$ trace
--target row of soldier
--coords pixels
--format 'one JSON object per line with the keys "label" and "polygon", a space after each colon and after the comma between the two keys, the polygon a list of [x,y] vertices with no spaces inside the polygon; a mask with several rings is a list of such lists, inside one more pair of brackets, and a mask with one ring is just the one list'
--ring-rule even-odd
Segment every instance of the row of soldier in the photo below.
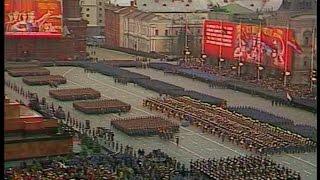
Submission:
{"label": "row of soldier", "polygon": [[300,180],[301,178],[299,173],[278,164],[268,158],[260,156],[247,155],[245,156],[241,156],[232,158],[228,157],[226,158],[201,160],[197,159],[196,161],[190,161],[190,171],[197,172],[206,175],[213,179],[248,179],[246,178],[253,179],[257,179],[261,180],[266,179],[289,179]]}
{"label": "row of soldier", "polygon": [[[275,153],[284,151],[288,152],[302,152],[315,151],[316,147],[315,143],[308,139],[292,133],[267,125],[267,124],[256,121],[224,111],[217,109],[217,108],[211,111],[204,111],[198,108],[199,104],[185,104],[184,107],[181,107],[181,102],[178,103],[179,99],[176,99],[173,101],[166,100],[167,105],[169,102],[171,106],[175,107],[177,106],[183,109],[182,113],[186,111],[194,116],[191,121],[199,127],[205,132],[208,132],[222,138],[222,142],[226,139],[239,145],[250,150],[260,153]],[[178,111],[180,109],[175,109]]]}

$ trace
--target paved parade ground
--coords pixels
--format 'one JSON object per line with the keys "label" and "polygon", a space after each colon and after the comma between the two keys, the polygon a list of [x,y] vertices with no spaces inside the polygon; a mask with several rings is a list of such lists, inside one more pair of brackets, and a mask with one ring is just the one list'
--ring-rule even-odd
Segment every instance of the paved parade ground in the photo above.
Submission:
{"label": "paved parade ground", "polygon": [[219,98],[226,99],[228,106],[249,106],[265,111],[269,112],[273,114],[293,120],[297,124],[306,124],[317,128],[317,121],[316,114],[297,108],[290,107],[284,106],[272,106],[272,101],[259,97],[229,89],[213,88],[209,87],[208,83],[206,83],[188,78],[182,76],[165,73],[162,71],[149,68],[148,69],[134,68],[124,68],[127,70],[141,74],[149,76],[153,79],[159,80],[179,86],[184,88],[187,90],[192,90],[200,92],[214,96]]}
{"label": "paved parade ground", "polygon": [[[159,113],[150,110],[142,106],[142,100],[148,97],[159,97],[157,93],[132,84],[124,85],[115,83],[113,78],[97,73],[84,73],[84,69],[76,67],[50,67],[49,69],[52,75],[64,75],[67,79],[67,84],[61,85],[58,88],[71,88],[90,87],[98,91],[100,91],[103,99],[118,99],[129,104],[133,107],[130,112],[121,114],[88,115],[76,110],[72,107],[72,101],[68,102],[63,102],[49,97],[49,86],[29,86],[23,83],[21,78],[14,78],[5,73],[5,79],[15,82],[26,90],[38,93],[39,97],[45,97],[49,103],[53,102],[55,106],[60,105],[74,117],[82,121],[91,120],[91,127],[105,127],[110,128],[110,119],[129,117],[160,115]],[[129,145],[136,149],[143,148],[147,151],[155,149],[160,149],[184,163],[189,163],[190,159],[207,158],[213,157],[217,158],[231,156],[231,157],[250,153],[234,145],[227,142],[222,143],[220,139],[212,135],[202,133],[194,127],[180,127],[180,132],[175,135],[180,137],[179,147],[172,141],[161,140],[158,136],[146,137],[130,137],[125,134],[114,129],[115,135],[115,140],[125,145]],[[227,100],[228,105],[244,105],[256,107],[293,120],[297,123],[303,123],[316,127],[316,116],[312,113],[295,108],[287,107],[279,107],[271,106],[271,101],[239,92],[223,89],[216,89],[210,88],[207,84],[179,76],[164,74],[163,72],[150,69],[140,69],[130,68],[129,70],[150,76],[155,79],[157,79],[183,87],[187,89],[194,90],[222,98]],[[280,163],[301,173],[302,178],[310,180],[316,179],[317,168],[316,167],[317,157],[316,152],[312,153],[290,154],[273,155],[271,158]],[[134,56],[114,51],[104,49],[100,49],[97,53],[101,58],[110,59],[110,57],[117,59],[134,59]],[[18,100],[23,98],[6,87],[5,92],[10,98]]]}

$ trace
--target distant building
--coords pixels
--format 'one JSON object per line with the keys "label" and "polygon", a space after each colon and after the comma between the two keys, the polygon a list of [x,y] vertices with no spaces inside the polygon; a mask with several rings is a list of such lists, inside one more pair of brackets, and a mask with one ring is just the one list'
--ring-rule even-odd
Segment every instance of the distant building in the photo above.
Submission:
{"label": "distant building", "polygon": [[106,6],[105,7],[105,23],[104,34],[106,39],[105,44],[108,46],[112,47],[116,47],[123,46],[123,33],[124,35],[123,29],[124,25],[123,18],[124,15],[129,13],[131,13],[129,12],[136,8],[132,6],[116,6],[111,4]]}
{"label": "distant building", "polygon": [[82,17],[83,19],[88,21],[88,29],[87,36],[89,36],[102,35],[105,24],[105,9],[104,7],[109,4],[110,4],[110,0],[80,0],[81,12]]}
{"label": "distant building", "polygon": [[[164,29],[167,38],[172,39],[169,41],[168,39],[169,54],[174,55],[182,55],[186,45],[192,50],[192,56],[200,56],[201,50],[202,26],[204,19],[208,19],[208,2],[205,0],[140,0],[136,2],[138,10],[157,15],[170,20],[167,25],[166,29]],[[187,45],[185,42],[187,36],[188,40]]]}
{"label": "distant building", "polygon": [[138,0],[137,2],[137,6],[138,10],[139,10],[147,12],[155,12],[160,13],[160,12],[164,13],[173,12],[175,13],[180,12],[178,13],[185,12],[208,11],[208,5],[207,0]]}
{"label": "distant building", "polygon": [[150,52],[155,52],[165,54],[170,54],[172,47],[172,39],[170,36],[169,28],[171,27],[171,20],[155,14],[153,13],[148,13],[136,10],[128,14],[124,15],[123,20],[124,23],[123,47],[132,49],[137,51]]}
{"label": "distant building", "polygon": [[27,159],[42,157],[61,155],[72,153],[73,147],[72,136],[64,134],[57,134],[58,130],[58,121],[55,119],[45,119],[39,114],[31,110],[27,107],[22,105],[17,102],[12,101],[6,97],[4,105],[4,135],[5,133],[4,142],[4,155],[5,161]]}
{"label": "distant building", "polygon": [[104,12],[104,8],[103,8],[106,2],[110,2],[109,1],[101,0],[80,0],[81,14],[83,19],[87,20],[88,22],[88,26],[104,26],[104,15],[103,17]]}

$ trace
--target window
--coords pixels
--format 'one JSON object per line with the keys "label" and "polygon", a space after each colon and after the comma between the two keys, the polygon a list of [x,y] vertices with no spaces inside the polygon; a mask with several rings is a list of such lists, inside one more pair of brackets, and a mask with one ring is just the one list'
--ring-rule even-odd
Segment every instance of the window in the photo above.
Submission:
{"label": "window", "polygon": [[90,8],[87,8],[86,11],[90,11]]}
{"label": "window", "polygon": [[190,4],[186,4],[187,8],[189,5]]}
{"label": "window", "polygon": [[102,11],[102,8],[99,8],[100,11]]}
{"label": "window", "polygon": [[199,29],[197,31],[199,35],[201,32],[201,30]]}
{"label": "window", "polygon": [[163,6],[166,6],[166,4],[163,4]]}
{"label": "window", "polygon": [[102,2],[99,2],[99,6],[103,5],[102,4]]}
{"label": "window", "polygon": [[143,6],[146,6],[146,4],[143,4]]}
{"label": "window", "polygon": [[305,60],[303,64],[304,67],[307,67],[307,61]]}
{"label": "window", "polygon": [[311,46],[312,32],[310,31],[305,31],[303,34],[303,46],[306,47]]}
{"label": "window", "polygon": [[165,36],[168,36],[168,30],[165,30]]}
{"label": "window", "polygon": [[102,17],[102,14],[100,12],[99,17]]}
{"label": "window", "polygon": [[90,15],[88,14],[86,14],[86,17],[90,17]]}
{"label": "window", "polygon": [[193,2],[191,1],[193,0],[188,0],[189,3]]}
{"label": "window", "polygon": [[159,32],[158,30],[155,30],[155,35],[158,36]]}
{"label": "window", "polygon": [[177,31],[176,29],[175,34],[178,35],[179,33],[178,29]]}
{"label": "window", "polygon": [[102,23],[102,20],[99,20],[100,23]]}

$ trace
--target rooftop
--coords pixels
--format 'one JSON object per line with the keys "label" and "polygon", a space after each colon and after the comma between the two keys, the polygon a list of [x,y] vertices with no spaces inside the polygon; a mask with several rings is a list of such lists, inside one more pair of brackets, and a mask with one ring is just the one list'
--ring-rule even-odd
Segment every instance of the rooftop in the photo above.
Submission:
{"label": "rooftop", "polygon": [[232,3],[230,4],[229,4],[225,6],[223,6],[223,9],[227,10],[228,13],[235,14],[246,14],[254,12],[255,11],[253,11],[250,9],[242,6],[236,3]]}
{"label": "rooftop", "polygon": [[42,117],[42,115],[38,113],[37,112],[32,110],[25,106],[21,105],[20,106],[20,116],[23,117]]}
{"label": "rooftop", "polygon": [[192,0],[191,2],[187,1],[187,0],[183,2],[181,1],[174,1],[174,2],[166,0],[159,0],[159,2],[152,1],[148,0],[140,0],[138,1],[137,2],[137,6],[139,10],[153,12],[187,12],[204,11],[208,11],[207,2],[207,0]]}

